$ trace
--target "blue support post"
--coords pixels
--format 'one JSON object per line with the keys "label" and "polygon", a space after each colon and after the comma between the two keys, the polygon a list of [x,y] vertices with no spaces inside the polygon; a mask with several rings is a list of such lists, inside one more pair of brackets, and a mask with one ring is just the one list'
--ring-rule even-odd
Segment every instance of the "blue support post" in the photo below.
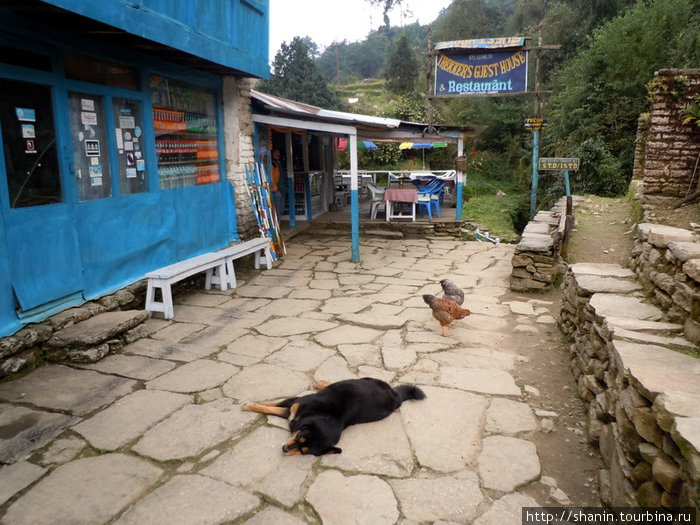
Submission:
{"label": "blue support post", "polygon": [[352,227],[352,262],[360,262],[359,239],[359,195],[357,187],[351,190],[351,205]]}
{"label": "blue support post", "polygon": [[456,194],[456,220],[461,222],[462,216],[463,201],[462,190],[462,173],[458,172],[457,176],[456,189],[455,188]]}
{"label": "blue support post", "polygon": [[533,132],[533,146],[532,169],[531,197],[530,202],[530,219],[534,218],[536,211],[537,190],[538,184],[538,168],[539,146],[539,130],[535,129]]}
{"label": "blue support post", "polygon": [[571,195],[570,188],[569,175],[569,171],[565,169],[564,173],[564,177],[565,187],[566,196],[570,196]]}
{"label": "blue support post", "polygon": [[358,186],[358,175],[357,171],[358,167],[357,148],[357,134],[349,135],[351,179],[351,215],[352,237],[352,247],[351,262],[360,262],[359,235],[359,209]]}
{"label": "blue support post", "polygon": [[[455,186],[456,196],[456,220],[461,221],[462,217],[463,199],[462,190],[462,186],[463,172],[458,169],[456,175],[456,182]],[[461,136],[458,140],[457,149],[457,156],[460,157],[463,155],[464,145],[464,140]]]}

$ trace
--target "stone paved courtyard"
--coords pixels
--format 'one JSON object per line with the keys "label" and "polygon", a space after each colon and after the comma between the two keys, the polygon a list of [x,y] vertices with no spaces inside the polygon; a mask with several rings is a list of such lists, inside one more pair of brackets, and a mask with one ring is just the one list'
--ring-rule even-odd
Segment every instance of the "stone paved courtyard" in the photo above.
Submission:
{"label": "stone paved courtyard", "polygon": [[[147,322],[151,335],[94,364],[81,367],[46,365],[21,378],[0,384],[0,452],[6,465],[0,468],[0,522],[4,524],[77,523],[159,524],[218,523],[282,524],[411,523],[516,524],[525,505],[596,504],[595,460],[576,439],[582,430],[567,428],[551,397],[540,394],[554,379],[541,383],[525,370],[544,369],[563,356],[531,351],[539,345],[555,349],[559,343],[555,295],[516,295],[508,290],[513,245],[457,241],[449,238],[409,239],[362,238],[360,263],[351,263],[348,234],[327,230],[322,234],[300,234],[287,242],[288,254],[273,269],[247,273],[233,292],[193,292],[176,298],[174,321],[152,318]],[[322,457],[284,456],[280,448],[288,435],[285,420],[240,410],[244,402],[277,399],[309,391],[314,380],[338,380],[365,376],[377,377],[393,384],[418,383],[428,399],[408,402],[384,421],[351,427],[341,437],[342,454]],[[455,322],[451,337],[444,337],[421,296],[425,293],[439,294],[441,278],[450,278],[465,290],[471,317]],[[576,407],[574,389],[563,388],[554,395]],[[550,468],[551,460],[560,443],[569,455]]]}

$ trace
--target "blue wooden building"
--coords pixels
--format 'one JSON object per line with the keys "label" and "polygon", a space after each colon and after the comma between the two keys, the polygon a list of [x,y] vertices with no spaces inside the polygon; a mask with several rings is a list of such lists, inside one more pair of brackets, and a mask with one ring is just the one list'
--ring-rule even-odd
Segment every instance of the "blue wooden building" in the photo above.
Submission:
{"label": "blue wooden building", "polygon": [[19,0],[0,2],[0,216],[0,336],[12,334],[27,323],[41,320],[67,307],[104,295],[142,278],[150,270],[226,245],[238,239],[233,185],[229,181],[237,156],[229,154],[244,139],[236,130],[238,112],[248,104],[228,104],[224,88],[268,76],[268,0]]}

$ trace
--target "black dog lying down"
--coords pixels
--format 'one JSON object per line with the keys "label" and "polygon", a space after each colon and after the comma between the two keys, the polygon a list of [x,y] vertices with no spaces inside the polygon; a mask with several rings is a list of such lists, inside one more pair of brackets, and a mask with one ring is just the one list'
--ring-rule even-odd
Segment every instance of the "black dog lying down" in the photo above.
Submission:
{"label": "black dog lying down", "polygon": [[323,381],[313,384],[318,393],[288,399],[278,402],[269,402],[247,403],[241,409],[288,418],[292,435],[282,448],[287,455],[302,454],[323,455],[329,453],[341,453],[341,449],[334,446],[339,440],[343,430],[350,425],[381,420],[400,407],[403,401],[425,399],[425,393],[415,385],[401,385],[393,388],[385,382],[374,378],[363,378],[332,383]]}

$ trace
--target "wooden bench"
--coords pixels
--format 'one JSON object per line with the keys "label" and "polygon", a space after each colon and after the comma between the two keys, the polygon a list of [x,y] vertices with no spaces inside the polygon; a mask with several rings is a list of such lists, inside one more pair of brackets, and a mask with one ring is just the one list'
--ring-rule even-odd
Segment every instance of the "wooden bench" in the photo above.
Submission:
{"label": "wooden bench", "polygon": [[[263,258],[268,269],[272,269],[272,256],[270,250],[269,239],[261,237],[232,245],[219,251],[206,253],[150,272],[145,275],[148,280],[145,309],[151,312],[163,312],[166,319],[173,319],[174,313],[171,285],[197,273],[206,272],[205,289],[208,290],[214,287],[224,291],[230,286],[233,290],[236,286],[236,279],[233,264],[233,260],[255,252],[255,268],[259,269]],[[156,300],[156,289],[161,291],[161,301]]]}

